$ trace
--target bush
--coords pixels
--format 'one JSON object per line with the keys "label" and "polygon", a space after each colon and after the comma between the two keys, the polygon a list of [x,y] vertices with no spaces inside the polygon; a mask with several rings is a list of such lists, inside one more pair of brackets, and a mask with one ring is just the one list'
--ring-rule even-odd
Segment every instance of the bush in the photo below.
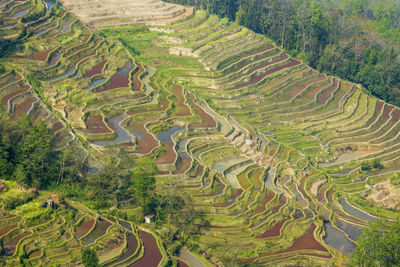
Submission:
{"label": "bush", "polygon": [[361,170],[364,171],[369,171],[371,170],[371,166],[370,166],[369,162],[365,161],[363,162],[362,162],[361,166]]}
{"label": "bush", "polygon": [[96,253],[95,250],[88,248],[86,248],[82,250],[82,263],[83,263],[85,267],[94,267],[99,266],[99,261]]}
{"label": "bush", "polygon": [[374,159],[372,163],[372,167],[375,169],[383,169],[384,166],[382,165],[379,159]]}

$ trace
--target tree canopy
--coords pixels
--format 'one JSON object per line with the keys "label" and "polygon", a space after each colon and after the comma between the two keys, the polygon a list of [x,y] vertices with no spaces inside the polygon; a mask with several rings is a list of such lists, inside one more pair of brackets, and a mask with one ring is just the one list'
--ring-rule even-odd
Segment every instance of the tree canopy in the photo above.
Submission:
{"label": "tree canopy", "polygon": [[99,260],[95,251],[95,250],[88,248],[86,248],[82,250],[82,263],[83,263],[85,267],[95,267],[99,266]]}
{"label": "tree canopy", "polygon": [[394,222],[392,222],[381,220],[369,224],[363,231],[356,248],[351,257],[352,261],[352,266],[380,266],[384,267],[395,266],[400,266],[400,219],[398,219]]}

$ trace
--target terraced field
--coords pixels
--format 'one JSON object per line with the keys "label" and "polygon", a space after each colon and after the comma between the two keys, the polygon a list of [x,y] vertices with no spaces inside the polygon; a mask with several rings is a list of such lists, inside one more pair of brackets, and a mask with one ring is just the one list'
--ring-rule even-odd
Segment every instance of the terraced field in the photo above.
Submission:
{"label": "terraced field", "polygon": [[181,6],[163,2],[160,0],[130,0],[114,1],[110,0],[96,1],[96,2],[88,0],[82,1],[66,0],[62,0],[63,5],[67,8],[74,14],[80,18],[91,27],[114,26],[127,25],[135,23],[160,24],[166,24],[186,19],[192,15],[193,9],[189,7],[187,8]]}
{"label": "terraced field", "polygon": [[[151,25],[108,27],[93,31],[66,10],[47,2],[48,11],[42,19],[26,24],[20,22],[20,13],[31,8],[31,1],[4,1],[0,2],[4,24],[0,28],[0,36],[13,39],[24,26],[32,43],[12,59],[12,69],[0,76],[0,90],[3,103],[15,119],[25,113],[49,123],[60,149],[69,144],[78,148],[83,158],[88,157],[93,167],[101,167],[101,156],[106,147],[123,147],[129,158],[128,170],[143,156],[154,158],[160,169],[156,190],[170,190],[191,197],[194,208],[206,211],[211,224],[204,233],[189,242],[197,245],[196,253],[201,256],[200,264],[220,265],[254,263],[260,265],[295,264],[329,266],[351,252],[363,226],[378,216],[395,218],[396,201],[381,201],[379,195],[387,189],[390,178],[399,172],[399,126],[400,110],[364,93],[361,86],[319,73],[286,54],[269,40],[231,22],[198,10],[190,17],[172,11],[192,9],[175,6],[170,10],[157,0],[138,7],[138,1],[129,1],[123,24],[148,21],[139,14],[129,12],[137,7],[144,14],[156,7],[164,21],[151,18]],[[81,246],[93,246],[100,256],[100,262],[107,266],[155,266],[173,258],[159,245],[162,241],[137,226],[114,217],[99,216],[75,203],[69,203],[69,207],[62,207],[46,226],[17,224],[23,212],[0,221],[0,232],[7,251],[6,262],[12,264],[25,252],[32,264],[50,263],[71,264],[76,263]],[[91,27],[115,26],[113,18],[120,13],[107,14],[110,0],[97,5],[65,0],[64,5]],[[185,266],[184,261],[193,260],[185,251],[179,266]],[[54,238],[54,248],[37,244],[42,238],[48,245]],[[103,16],[111,16],[106,20],[99,18],[100,10],[105,10]],[[369,168],[360,168],[363,162],[371,163]],[[137,53],[129,53],[129,47],[134,47]],[[381,164],[372,164],[372,160],[379,160]],[[34,89],[32,76],[36,77]],[[134,209],[128,205],[123,209]]]}

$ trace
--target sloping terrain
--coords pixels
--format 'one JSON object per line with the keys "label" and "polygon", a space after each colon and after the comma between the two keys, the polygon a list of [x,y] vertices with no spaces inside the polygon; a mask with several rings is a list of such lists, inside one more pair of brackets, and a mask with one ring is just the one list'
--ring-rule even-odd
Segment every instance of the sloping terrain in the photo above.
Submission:
{"label": "sloping terrain", "polygon": [[154,23],[159,24],[163,24],[170,23],[184,19],[192,15],[193,9],[173,4],[163,2],[160,0],[121,0],[117,1],[109,0],[96,1],[86,0],[82,1],[68,0],[62,0],[63,5],[91,27],[112,26],[127,25],[135,23],[143,23],[150,24]]}
{"label": "sloping terrain", "polygon": [[[157,178],[158,190],[168,190],[190,197],[197,209],[206,211],[211,224],[205,233],[190,241],[198,247],[197,251],[215,265],[254,263],[261,265],[296,264],[325,266],[334,264],[340,253],[351,253],[364,225],[379,216],[394,217],[394,212],[378,207],[366,197],[373,190],[380,190],[374,184],[385,181],[398,172],[400,110],[364,93],[360,86],[319,73],[287,55],[267,39],[235,24],[200,11],[175,24],[152,26],[108,27],[95,33],[66,10],[47,4],[49,10],[43,19],[23,25],[18,14],[31,8],[31,1],[3,1],[0,6],[4,23],[0,28],[0,36],[12,39],[24,26],[27,30],[29,43],[11,60],[13,68],[0,76],[1,96],[10,113],[18,117],[22,113],[50,122],[60,140],[60,147],[72,142],[88,151],[92,165],[96,167],[106,147],[123,147],[129,158],[127,168],[131,168],[143,156],[153,157],[161,170]],[[15,223],[1,219],[1,238],[9,244],[16,244],[5,260],[11,264],[25,251],[32,256],[32,263],[74,263],[82,245],[92,245],[102,255],[101,262],[111,266],[127,266],[136,261],[136,265],[151,259],[160,259],[153,266],[169,255],[162,251],[149,257],[139,246],[155,246],[148,234],[126,226],[116,218],[98,217],[81,207],[75,207],[74,214],[66,218],[68,206],[50,223],[52,228],[18,224],[20,217],[15,217]],[[64,4],[90,26],[117,25],[109,22],[102,24],[93,8],[109,10],[104,0],[97,7],[82,1],[77,7]],[[133,7],[123,9],[130,17],[126,24],[141,21],[141,16],[131,12],[139,1],[130,1]],[[24,76],[23,68],[37,79],[41,89],[30,90],[32,79]],[[62,240],[53,252],[46,251],[51,238]],[[182,19],[180,13],[174,14],[160,9],[160,16]],[[159,1],[150,1],[141,14],[150,13]],[[116,247],[108,248],[109,240],[120,240]],[[122,210],[134,210],[128,200]],[[41,246],[32,245],[34,240],[44,240]],[[56,12],[49,15],[52,6]]]}

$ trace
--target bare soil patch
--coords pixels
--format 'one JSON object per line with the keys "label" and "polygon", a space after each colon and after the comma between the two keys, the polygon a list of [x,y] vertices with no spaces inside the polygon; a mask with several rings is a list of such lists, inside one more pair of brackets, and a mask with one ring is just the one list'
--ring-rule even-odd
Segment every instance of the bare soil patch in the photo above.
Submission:
{"label": "bare soil patch", "polygon": [[58,122],[54,124],[51,129],[52,133],[54,133],[58,131],[59,130],[63,129],[64,127],[63,123],[59,122]]}
{"label": "bare soil patch", "polygon": [[0,237],[4,235],[10,231],[11,230],[17,227],[17,225],[11,225],[0,229]]}
{"label": "bare soil patch", "polygon": [[15,107],[15,111],[14,113],[17,118],[18,118],[23,115],[28,113],[27,112],[32,108],[32,105],[36,102],[36,98],[32,97],[34,96],[28,95],[30,96],[27,96],[23,103],[19,104]]}
{"label": "bare soil patch", "polygon": [[17,236],[6,242],[4,242],[5,255],[8,256],[10,256],[14,254],[16,249],[16,247],[19,241],[23,238],[29,235],[29,233],[24,233],[22,234]]}
{"label": "bare soil patch", "polygon": [[385,119],[389,119],[390,118],[390,114],[394,108],[394,106],[390,105],[388,105],[385,107],[384,114]]}
{"label": "bare soil patch", "polygon": [[87,132],[89,133],[96,134],[100,134],[111,133],[111,131],[106,125],[103,120],[103,116],[99,114],[92,114],[88,116],[85,122],[87,128]]}
{"label": "bare soil patch", "polygon": [[390,180],[382,182],[381,182],[374,185],[370,194],[367,198],[372,200],[379,205],[380,205],[387,209],[394,209],[399,210],[400,208],[400,186],[394,186],[391,182]]}
{"label": "bare soil patch", "polygon": [[44,50],[46,51],[42,51],[35,54],[31,56],[31,59],[39,61],[46,61],[46,58],[47,60],[49,53],[53,50]]}
{"label": "bare soil patch", "polygon": [[28,91],[29,90],[29,86],[24,86],[24,88],[15,92],[12,93],[3,97],[2,102],[3,105],[5,106],[9,105],[8,104],[9,99],[10,99],[17,95],[21,94]]}

